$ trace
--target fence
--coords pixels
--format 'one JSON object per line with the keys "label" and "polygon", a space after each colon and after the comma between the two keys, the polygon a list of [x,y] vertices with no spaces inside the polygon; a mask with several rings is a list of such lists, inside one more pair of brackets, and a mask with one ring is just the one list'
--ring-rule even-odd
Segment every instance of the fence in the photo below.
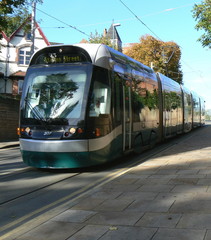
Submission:
{"label": "fence", "polygon": [[5,98],[4,98],[0,96],[0,141],[5,141],[18,140],[18,136],[17,135],[16,130],[18,126],[19,120],[19,105],[20,101],[15,99]]}

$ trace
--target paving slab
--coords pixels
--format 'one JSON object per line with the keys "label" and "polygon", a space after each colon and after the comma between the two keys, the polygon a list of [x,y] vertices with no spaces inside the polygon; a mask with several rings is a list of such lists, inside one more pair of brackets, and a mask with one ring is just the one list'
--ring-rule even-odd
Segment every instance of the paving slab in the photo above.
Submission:
{"label": "paving slab", "polygon": [[207,175],[205,174],[195,174],[193,175],[178,175],[177,178],[179,179],[180,178],[184,178],[189,179],[187,178],[193,179],[191,178],[196,178],[200,179],[207,178]]}
{"label": "paving slab", "polygon": [[68,240],[96,240],[100,239],[103,235],[109,231],[109,226],[90,225],[86,225],[82,230],[78,232],[73,236],[67,239]]}
{"label": "paving slab", "polygon": [[153,240],[204,240],[204,239],[206,232],[205,230],[201,230],[185,229],[171,229],[159,228],[155,235],[152,239]]}
{"label": "paving slab", "polygon": [[199,185],[195,186],[197,185],[183,184],[178,184],[180,185],[176,185],[174,186],[176,187],[172,188],[172,192],[176,192],[174,193],[178,192],[182,193],[183,192],[189,192],[202,193],[207,192],[209,186],[207,185]]}
{"label": "paving slab", "polygon": [[152,239],[153,236],[157,230],[156,228],[143,228],[139,227],[121,226],[115,226],[113,228],[100,238],[100,240],[116,240],[114,239],[122,240],[126,240],[130,239],[137,240],[147,240]]}
{"label": "paving slab", "polygon": [[162,213],[146,213],[136,224],[136,226],[147,227],[153,227],[158,228],[162,227],[167,228],[175,228],[177,224],[182,216],[182,214],[178,214]]}
{"label": "paving slab", "polygon": [[171,207],[173,204],[175,200],[173,199],[169,199],[165,198],[167,199],[163,199],[147,200],[138,200],[133,202],[127,209],[136,212],[168,212]]}
{"label": "paving slab", "polygon": [[171,192],[171,191],[174,187],[174,185],[160,184],[146,184],[142,186],[138,189],[138,191],[143,192],[154,192],[152,193],[158,192],[156,193],[165,192]]}
{"label": "paving slab", "polygon": [[106,201],[105,199],[101,198],[96,198],[94,199],[92,198],[91,202],[89,198],[84,198],[86,199],[81,199],[81,201],[80,201],[75,205],[74,205],[73,209],[84,210],[90,211],[94,211],[94,210],[99,204],[100,206],[102,202]]}
{"label": "paving slab", "polygon": [[199,183],[199,178],[196,177],[198,176],[194,176],[187,178],[189,177],[184,176],[182,177],[180,177],[172,179],[168,182],[168,184],[175,185],[180,185],[184,184],[189,185],[195,185]]}
{"label": "paving slab", "polygon": [[192,201],[197,195],[198,197],[198,194],[193,192],[184,192],[180,193],[180,192],[175,193],[169,192],[171,193],[165,193],[167,192],[163,193],[162,192],[158,194],[156,198],[156,199],[160,200],[158,199],[166,199],[171,200],[175,202],[180,200],[183,201]]}
{"label": "paving slab", "polygon": [[70,209],[60,214],[54,218],[53,217],[52,221],[61,222],[69,222],[82,223],[97,213],[97,212],[92,211],[78,210]]}
{"label": "paving slab", "polygon": [[110,212],[115,211],[122,211],[132,204],[133,202],[133,200],[129,199],[111,199],[104,201],[104,202],[95,208],[93,209],[96,211],[106,211]]}
{"label": "paving slab", "polygon": [[110,191],[117,192],[115,191],[128,192],[134,191],[140,187],[140,185],[136,184],[130,184],[132,185],[126,184],[128,185],[122,184],[116,184],[110,183],[105,185],[101,188],[105,191],[105,190]]}
{"label": "paving slab", "polygon": [[95,192],[92,193],[89,197],[90,200],[95,199],[101,199],[105,200],[110,199],[115,199],[122,195],[123,192],[117,191],[110,191],[106,189],[104,190],[100,190],[99,192],[99,190]]}
{"label": "paving slab", "polygon": [[195,198],[190,201],[183,200],[185,199],[175,201],[175,202],[169,210],[169,212],[174,213],[205,213],[203,214],[211,213],[211,204],[210,200],[197,199]]}
{"label": "paving slab", "polygon": [[133,201],[138,200],[153,200],[157,197],[158,193],[154,192],[156,193],[152,192],[143,192],[138,191],[134,192],[126,192],[121,194],[117,199],[128,199]]}
{"label": "paving slab", "polygon": [[152,178],[151,176],[146,179],[141,179],[136,182],[136,184],[139,184],[139,186],[146,185],[146,184],[149,185],[155,185],[164,184],[168,184],[168,183],[171,178],[159,177],[154,177]]}
{"label": "paving slab", "polygon": [[74,234],[84,227],[84,225],[82,224],[76,223],[58,222],[52,221],[48,221],[48,222],[23,235],[20,237],[16,239],[19,240],[47,240],[45,239],[52,240],[61,240],[66,239]]}
{"label": "paving slab", "polygon": [[211,229],[211,214],[202,213],[204,214],[198,213],[192,213],[188,214],[183,214],[177,226],[177,228],[182,228],[189,229],[187,228],[194,229]]}
{"label": "paving slab", "polygon": [[122,225],[129,226],[127,225],[131,226],[135,225],[142,217],[144,214],[143,212],[139,212],[136,214],[134,214],[134,211],[130,211],[116,212],[112,211],[114,212],[102,212],[98,213],[86,221],[86,223],[92,224],[109,225],[119,225],[124,226]]}
{"label": "paving slab", "polygon": [[211,230],[208,230],[206,233],[205,239],[203,240],[210,240],[211,238]]}

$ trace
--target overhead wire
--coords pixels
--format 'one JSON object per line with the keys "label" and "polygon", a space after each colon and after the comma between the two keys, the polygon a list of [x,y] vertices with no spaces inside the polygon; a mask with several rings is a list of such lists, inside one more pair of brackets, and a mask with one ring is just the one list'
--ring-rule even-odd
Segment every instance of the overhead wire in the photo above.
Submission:
{"label": "overhead wire", "polygon": [[69,24],[51,15],[37,8],[36,7],[37,10],[50,17],[67,26],[81,33],[82,34],[87,36],[89,37],[91,36],[86,33],[77,28],[76,27]]}
{"label": "overhead wire", "polygon": [[[141,18],[137,16],[122,0],[119,0],[124,7],[127,8],[128,11],[142,24],[158,39],[163,42],[163,41],[149,26],[140,19]],[[90,35],[81,30],[76,27],[69,24],[51,15],[43,11],[38,8],[36,8],[38,11],[46,15],[51,18],[52,18],[61,23],[65,25],[69,28],[71,28],[75,30],[88,37],[90,37]],[[183,60],[181,60],[182,62],[192,70],[193,70],[193,68]],[[63,27],[55,27],[58,28],[65,28]],[[168,11],[172,10],[174,9],[168,9]],[[181,49],[182,47],[178,45]]]}
{"label": "overhead wire", "polygon": [[[163,42],[163,40],[152,30],[147,26],[148,25],[144,23],[131,9],[121,0],[119,0],[124,7],[128,9],[128,11],[134,15],[138,21],[142,23],[152,34],[153,32],[153,35],[157,37],[159,40]],[[192,70],[194,70],[190,65],[183,60],[181,60],[186,66]],[[200,73],[199,77],[202,79],[202,77]],[[178,46],[182,49],[182,48],[179,44]],[[171,10],[173,9],[169,9],[169,11]],[[198,72],[197,70],[196,72]]]}
{"label": "overhead wire", "polygon": [[135,13],[121,0],[119,0],[131,13],[135,16],[137,20],[143,24],[152,34],[153,32],[153,36],[154,34],[158,39],[162,41],[157,34],[148,27]]}

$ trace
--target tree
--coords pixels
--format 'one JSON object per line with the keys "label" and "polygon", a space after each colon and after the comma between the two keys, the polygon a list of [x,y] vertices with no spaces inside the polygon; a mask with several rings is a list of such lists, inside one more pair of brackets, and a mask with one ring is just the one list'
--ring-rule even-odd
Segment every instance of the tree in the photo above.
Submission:
{"label": "tree", "polygon": [[112,45],[111,40],[102,34],[99,34],[96,30],[95,34],[91,33],[90,36],[89,41],[87,42],[94,43],[99,43],[107,45],[111,47],[112,47]]}
{"label": "tree", "polygon": [[[9,36],[10,35],[25,21],[30,14],[29,10],[32,2],[34,0],[2,0],[0,3],[0,33],[3,31]],[[36,2],[42,3],[42,0],[36,0]],[[0,35],[0,39],[2,38],[1,33]]]}
{"label": "tree", "polygon": [[198,30],[203,30],[206,32],[197,40],[201,42],[203,47],[207,47],[211,48],[211,0],[204,0],[200,3],[202,4],[195,4],[193,10],[192,9],[193,15],[193,16],[198,23],[196,24],[195,28]]}
{"label": "tree", "polygon": [[25,1],[26,0],[2,0],[0,3],[0,32],[4,31],[9,28],[9,25],[8,16],[13,14],[15,11],[15,10],[24,5]]}
{"label": "tree", "polygon": [[163,42],[149,35],[145,35],[140,38],[140,43],[133,44],[133,45],[125,50],[124,51],[125,54],[139,61],[148,66],[152,66],[153,65],[154,70],[164,74],[168,76],[176,81],[180,83],[182,83],[182,77],[183,77],[180,64],[181,52],[179,46],[175,43],[171,41],[169,42]]}
{"label": "tree", "polygon": [[[30,14],[27,8],[23,7],[22,7],[18,9],[11,15],[13,16],[5,16],[6,22],[7,20],[7,25],[8,27],[4,29],[5,34],[8,36],[9,36],[20,27],[21,24],[28,18]],[[30,23],[24,27],[27,28],[24,30],[28,32],[30,29]]]}

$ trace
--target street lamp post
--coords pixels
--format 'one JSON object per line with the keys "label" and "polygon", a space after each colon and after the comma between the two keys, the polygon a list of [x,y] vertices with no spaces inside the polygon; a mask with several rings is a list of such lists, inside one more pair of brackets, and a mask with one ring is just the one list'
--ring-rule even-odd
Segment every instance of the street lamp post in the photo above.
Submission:
{"label": "street lamp post", "polygon": [[35,31],[36,25],[35,27],[36,12],[36,1],[33,1],[32,4],[32,10],[31,25],[31,39],[32,43],[31,48],[31,56],[33,55],[35,48]]}
{"label": "street lamp post", "polygon": [[114,33],[115,27],[122,26],[120,25],[122,24],[118,23],[113,24],[115,23],[112,24],[113,30],[113,40],[112,45],[114,49],[116,47],[114,46],[118,44],[115,44],[114,43],[114,36],[115,38]]}

